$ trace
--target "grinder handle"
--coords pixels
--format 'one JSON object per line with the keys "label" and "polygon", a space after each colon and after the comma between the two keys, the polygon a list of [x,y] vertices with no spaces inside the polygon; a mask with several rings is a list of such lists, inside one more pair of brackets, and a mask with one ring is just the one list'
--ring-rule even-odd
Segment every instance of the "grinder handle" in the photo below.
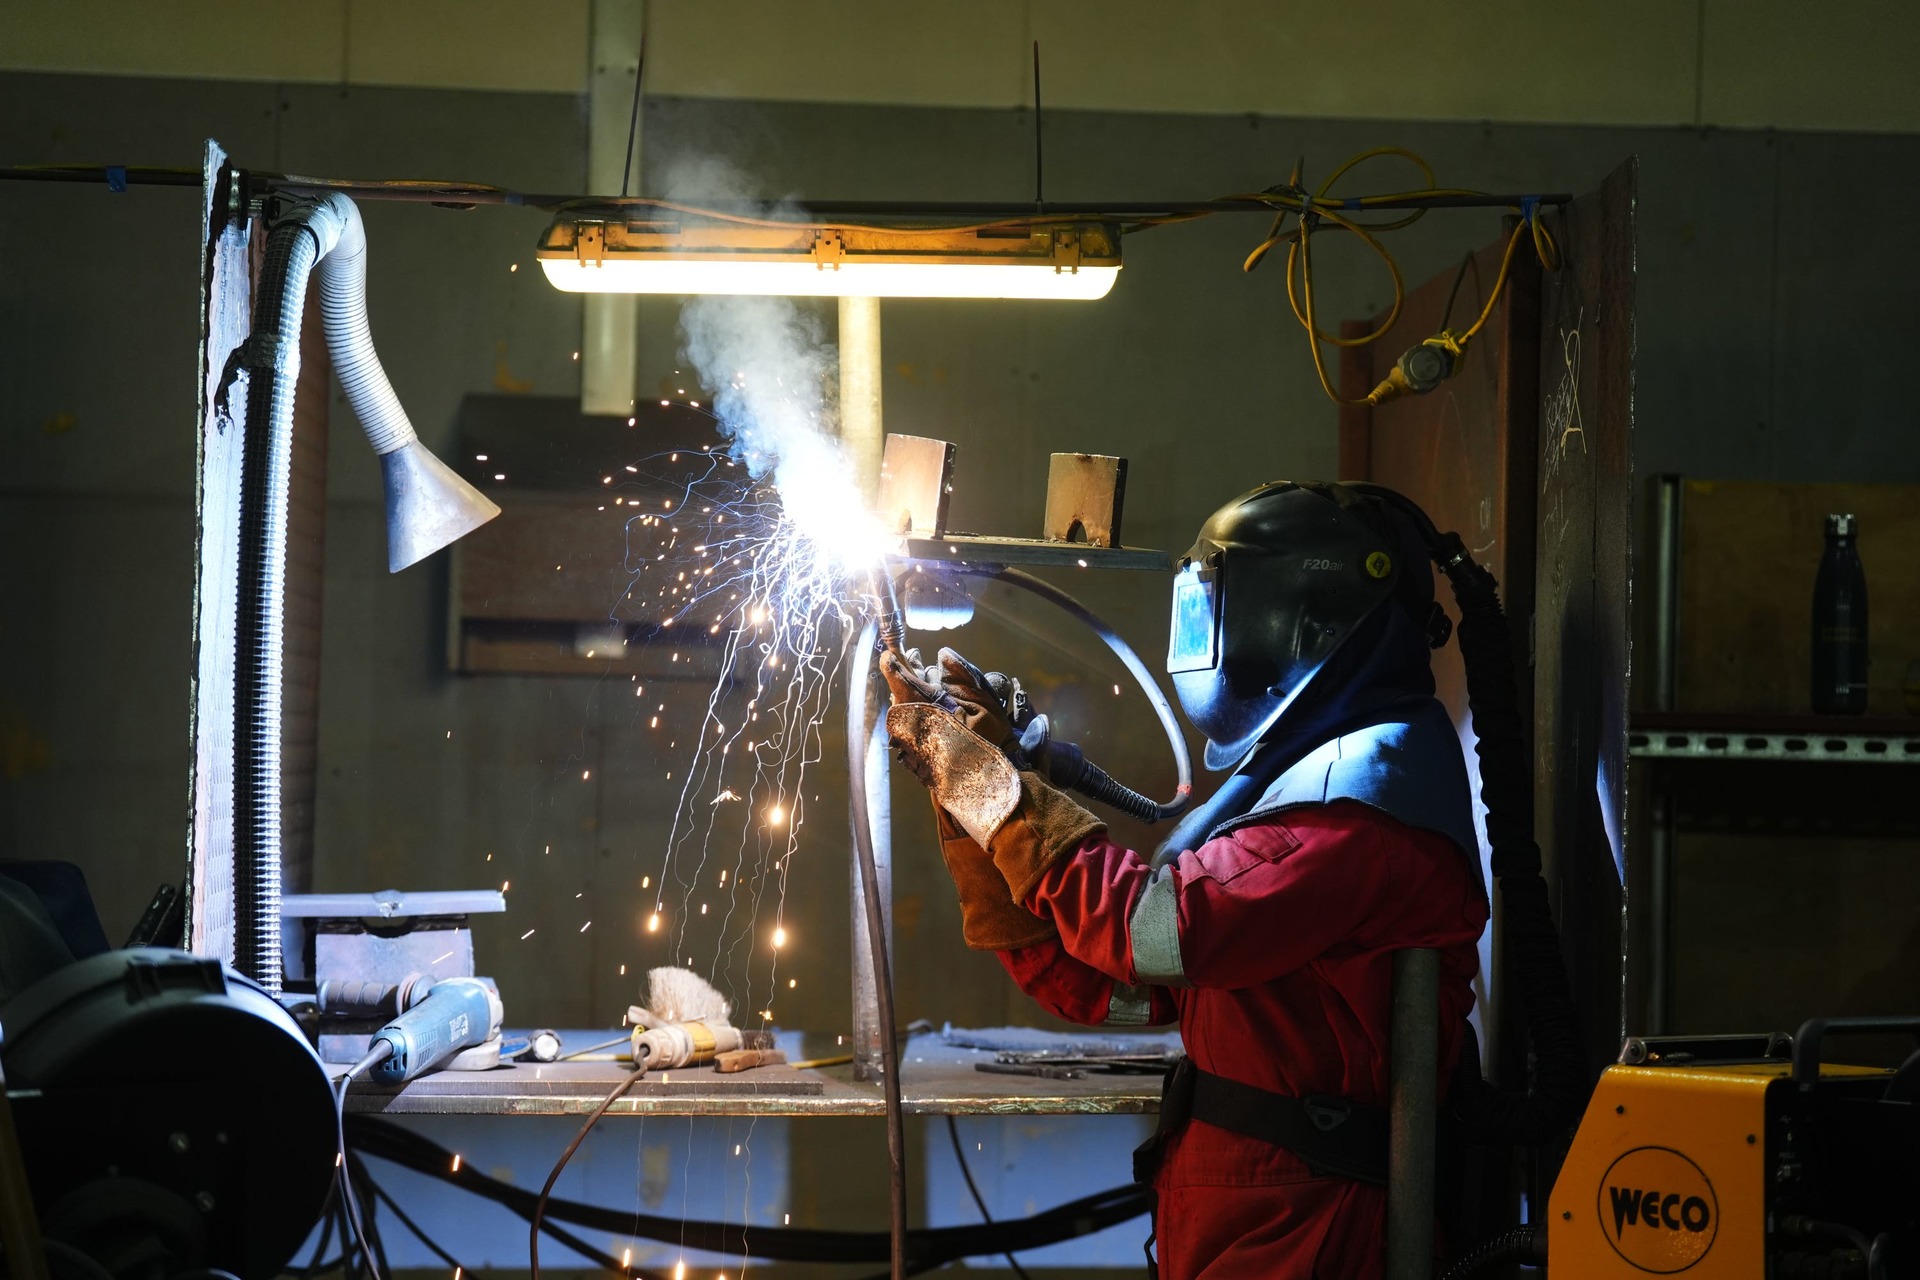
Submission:
{"label": "grinder handle", "polygon": [[1908,1032],[1920,1039],[1920,1016],[1881,1017],[1816,1018],[1805,1021],[1794,1036],[1791,1079],[1803,1089],[1812,1089],[1819,1081],[1821,1043],[1828,1032],[1862,1034]]}

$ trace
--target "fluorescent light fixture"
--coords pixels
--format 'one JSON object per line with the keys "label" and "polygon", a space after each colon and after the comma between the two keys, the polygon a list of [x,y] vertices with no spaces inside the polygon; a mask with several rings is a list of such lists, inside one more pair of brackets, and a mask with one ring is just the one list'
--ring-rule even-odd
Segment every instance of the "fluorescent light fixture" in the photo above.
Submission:
{"label": "fluorescent light fixture", "polygon": [[553,286],[568,292],[1092,300],[1106,296],[1121,266],[1118,229],[1108,222],[1076,221],[982,228],[928,230],[629,220],[619,211],[563,213],[545,232],[536,255]]}

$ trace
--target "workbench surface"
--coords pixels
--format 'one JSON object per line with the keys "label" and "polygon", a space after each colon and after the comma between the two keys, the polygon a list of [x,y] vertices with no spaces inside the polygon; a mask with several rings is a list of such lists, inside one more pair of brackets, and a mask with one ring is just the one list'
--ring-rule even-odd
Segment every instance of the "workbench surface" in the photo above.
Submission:
{"label": "workbench surface", "polygon": [[[980,1072],[974,1064],[994,1061],[993,1051],[955,1048],[934,1034],[911,1039],[902,1051],[903,1109],[916,1114],[1133,1114],[1157,1112],[1162,1082],[1160,1075],[1091,1072],[1072,1080]],[[481,1072],[439,1071],[392,1090],[357,1082],[346,1101],[349,1112],[370,1114],[585,1115],[631,1070],[626,1061],[585,1060],[572,1062],[512,1064]],[[662,1071],[639,1080],[610,1109],[608,1115],[883,1115],[883,1094],[878,1082],[854,1082],[851,1064],[804,1071],[781,1065],[722,1075],[709,1067]],[[564,1033],[567,1045],[588,1045],[607,1038],[607,1031]],[[778,1041],[791,1059],[800,1059],[800,1035],[783,1032]]]}

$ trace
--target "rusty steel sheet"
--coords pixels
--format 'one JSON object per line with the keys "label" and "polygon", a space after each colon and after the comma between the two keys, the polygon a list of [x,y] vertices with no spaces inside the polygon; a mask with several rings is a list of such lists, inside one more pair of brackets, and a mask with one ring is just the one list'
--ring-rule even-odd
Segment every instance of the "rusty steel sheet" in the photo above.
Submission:
{"label": "rusty steel sheet", "polygon": [[[1386,485],[1416,500],[1442,530],[1459,531],[1474,557],[1499,580],[1516,654],[1527,654],[1534,603],[1540,270],[1529,252],[1517,256],[1497,309],[1474,341],[1460,372],[1429,395],[1404,397],[1375,408],[1344,406],[1339,413],[1341,477]],[[1510,231],[1409,291],[1396,324],[1373,344],[1342,348],[1342,397],[1356,401],[1386,377],[1402,350],[1449,325],[1462,329],[1485,308]],[[1480,998],[1485,1058],[1495,1080],[1519,1079],[1525,1068],[1524,1041],[1498,981],[1499,947],[1491,940],[1483,946],[1483,965],[1490,976]],[[1464,740],[1471,734],[1463,668],[1455,644],[1434,655],[1435,690]],[[1448,583],[1436,570],[1435,595],[1456,625],[1460,619]],[[1354,338],[1377,329],[1385,315],[1343,325],[1343,336]],[[1531,723],[1531,690],[1523,679],[1518,699],[1523,722]],[[1477,788],[1479,762],[1469,751],[1468,766]]]}
{"label": "rusty steel sheet", "polygon": [[1565,262],[1544,278],[1541,303],[1538,523],[1534,648],[1536,834],[1545,854],[1586,1055],[1596,1071],[1611,1060],[1625,1033],[1629,1011],[1629,878],[1625,849],[1628,736],[1632,406],[1635,329],[1634,218],[1637,162],[1629,160],[1551,219]]}

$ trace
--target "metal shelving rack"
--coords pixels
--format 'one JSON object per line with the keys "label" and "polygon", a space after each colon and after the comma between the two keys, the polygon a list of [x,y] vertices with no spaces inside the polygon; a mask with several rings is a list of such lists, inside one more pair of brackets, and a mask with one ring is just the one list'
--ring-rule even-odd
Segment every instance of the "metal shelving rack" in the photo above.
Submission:
{"label": "metal shelving rack", "polygon": [[[1887,766],[1920,766],[1920,718],[1677,711],[1677,646],[1681,476],[1661,475],[1654,478],[1650,629],[1652,708],[1631,716],[1628,743],[1639,820],[1630,825],[1645,833],[1646,880],[1644,993],[1647,1028],[1652,1035],[1672,1030],[1674,849],[1678,829],[1809,834],[1814,837],[1920,833],[1920,815],[1906,816],[1887,802]],[[1818,767],[1818,785],[1808,785],[1805,769]]]}

